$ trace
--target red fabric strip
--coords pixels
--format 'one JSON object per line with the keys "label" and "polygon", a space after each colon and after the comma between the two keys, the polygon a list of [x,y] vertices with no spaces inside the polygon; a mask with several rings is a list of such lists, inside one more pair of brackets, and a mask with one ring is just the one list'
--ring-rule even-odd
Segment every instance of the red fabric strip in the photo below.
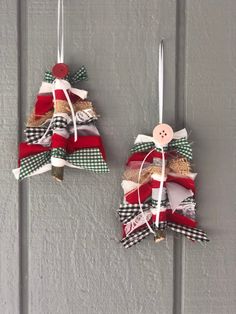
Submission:
{"label": "red fabric strip", "polygon": [[[165,210],[167,211],[161,212],[160,211],[159,221],[161,222],[168,221],[166,222],[171,222],[186,226],[194,228],[197,226],[197,222],[196,221],[189,218],[176,212],[172,212],[172,210],[170,209]],[[153,215],[152,218],[153,222],[155,222],[156,216],[157,215]]]}
{"label": "red fabric strip", "polygon": [[66,98],[65,94],[63,90],[55,90],[55,96],[56,100],[66,100]]}
{"label": "red fabric strip", "polygon": [[[139,190],[140,194],[140,200],[142,204],[147,198],[151,196],[152,192],[152,188],[151,181],[140,186]],[[126,201],[130,203],[131,204],[137,204],[138,202],[138,190],[136,189],[126,194],[125,197]]]}
{"label": "red fabric strip", "polygon": [[34,111],[36,116],[40,116],[37,118],[39,118],[45,114],[49,111],[53,109],[53,98],[51,94],[47,95],[48,94],[43,95],[39,95],[41,94],[37,95],[37,99],[35,105],[35,111]]}
{"label": "red fabric strip", "polygon": [[170,222],[171,222],[186,226],[191,227],[193,228],[197,226],[197,222],[187,217],[176,212],[172,212],[172,210],[167,210],[167,221]]}
{"label": "red fabric strip", "polygon": [[31,156],[38,154],[42,152],[48,151],[50,149],[49,147],[45,147],[39,144],[29,144],[25,142],[21,142],[19,146],[19,158],[18,163],[20,167],[20,160],[26,157]]}
{"label": "red fabric strip", "polygon": [[194,180],[190,179],[192,178],[183,177],[185,178],[172,176],[169,175],[166,182],[173,182],[181,185],[187,189],[191,189],[194,194],[195,192],[195,184]]}
{"label": "red fabric strip", "polygon": [[66,150],[67,148],[67,139],[60,135],[55,133],[55,134],[52,135],[51,149],[52,148],[62,148]]}
{"label": "red fabric strip", "polygon": [[[152,188],[159,188],[160,186],[160,182],[156,180],[150,180],[150,181],[141,185],[139,189],[140,197],[141,202],[144,202],[147,198],[151,196],[152,192]],[[138,203],[138,189],[135,189],[129,192],[125,195],[126,201],[132,204],[134,204]],[[165,181],[164,183],[164,188],[165,186]]]}
{"label": "red fabric strip", "polygon": [[[161,212],[159,217],[159,221],[161,222],[165,222],[165,221],[174,223],[188,227],[193,228],[195,228],[197,225],[196,221],[189,219],[189,218],[177,213],[172,213],[172,211],[173,210],[169,209],[164,212]],[[151,219],[147,222],[151,225],[153,224],[151,223],[155,223],[156,215],[153,215]],[[122,224],[122,230],[123,238],[126,237],[126,233],[125,230],[126,224]],[[142,229],[146,226],[146,224],[142,224],[144,225],[140,226],[133,231],[132,233],[134,233]]]}
{"label": "red fabric strip", "polygon": [[99,148],[104,159],[105,160],[106,159],[105,150],[103,145],[102,140],[100,136],[79,136],[79,131],[78,134],[78,138],[76,142],[74,142],[74,135],[71,135],[68,140],[67,150],[70,154],[79,149],[84,148]]}
{"label": "red fabric strip", "polygon": [[[159,188],[160,186],[160,181],[159,181],[152,179],[151,182],[152,188]],[[164,187],[165,185],[165,181],[163,185]]]}
{"label": "red fabric strip", "polygon": [[[66,97],[63,90],[55,90],[55,94],[56,100],[66,100]],[[68,90],[66,91],[68,92],[71,102],[73,103],[79,99],[82,100],[80,97],[72,93]]]}
{"label": "red fabric strip", "polygon": [[[138,153],[133,153],[129,158],[127,162],[127,166],[131,161],[143,161],[146,156],[149,152],[136,152]],[[154,151],[147,157],[146,162],[153,162],[153,158],[160,158],[160,159],[162,158],[162,154],[159,152],[157,152],[156,150]],[[165,152],[165,157],[166,159],[167,155]]]}
{"label": "red fabric strip", "polygon": [[39,144],[29,144],[25,142],[20,143],[19,150],[19,160],[26,157],[38,154],[39,153],[50,150],[53,146],[53,148],[57,148],[61,147],[66,149],[69,154],[70,154],[80,149],[87,148],[98,148],[100,151],[104,159],[104,161],[106,157],[104,147],[102,143],[102,140],[100,136],[79,136],[77,141],[75,143],[74,140],[74,135],[71,135],[69,139],[66,139],[61,136],[57,134],[54,134],[52,138],[52,147],[45,147]]}
{"label": "red fabric strip", "polygon": [[[45,114],[49,111],[53,109],[53,97],[51,93],[49,94],[41,94],[37,95],[37,99],[35,105],[35,109],[34,111],[36,116],[40,116],[38,118]],[[63,90],[57,90],[55,91],[56,97],[56,99],[61,100],[66,100]],[[76,102],[77,100],[81,100],[82,102],[82,99],[76,95],[69,92],[69,95],[72,103]]]}

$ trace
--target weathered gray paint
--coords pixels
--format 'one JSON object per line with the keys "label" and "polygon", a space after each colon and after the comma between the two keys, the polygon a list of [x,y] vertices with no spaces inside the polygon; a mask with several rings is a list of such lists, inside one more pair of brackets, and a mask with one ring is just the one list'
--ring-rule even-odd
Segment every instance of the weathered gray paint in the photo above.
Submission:
{"label": "weathered gray paint", "polygon": [[[0,226],[0,305],[2,314],[62,314],[157,313],[161,314],[234,313],[236,308],[234,271],[235,251],[235,213],[233,196],[235,192],[235,152],[236,130],[234,126],[236,114],[234,109],[236,57],[235,53],[236,29],[235,23],[236,3],[232,0],[199,1],[143,0],[77,0],[66,1],[66,60],[72,68],[84,64],[88,67],[89,81],[80,86],[89,90],[89,94],[101,116],[99,127],[104,139],[111,171],[110,175],[96,175],[66,169],[64,184],[53,183],[49,173],[28,180],[18,186],[11,173],[11,169],[17,164],[17,127],[21,135],[25,119],[32,107],[44,70],[54,64],[56,55],[56,1],[30,0],[0,0],[1,46],[0,50],[1,72],[1,176],[2,180]],[[157,76],[158,44],[161,38],[165,38],[165,120],[181,128],[184,124],[193,131],[192,136],[195,143],[195,164],[200,174],[198,179],[199,193],[199,218],[202,226],[206,228],[212,241],[206,248],[186,241],[173,240],[171,235],[158,246],[147,240],[130,250],[123,249],[119,243],[120,227],[115,211],[121,197],[120,180],[125,160],[134,137],[140,132],[149,133],[157,121]]]}
{"label": "weathered gray paint", "polygon": [[17,97],[18,93],[17,72],[18,57],[17,56],[17,6],[15,0],[0,1],[0,21],[1,43],[0,54],[1,66],[0,71],[1,91],[0,95],[1,111],[0,119],[1,127],[1,135],[0,139],[1,153],[0,163],[1,175],[1,197],[0,220],[0,311],[3,313],[18,313],[19,305],[19,234],[19,219],[18,184],[12,180],[12,175],[10,170],[15,164],[16,145],[18,138],[17,132],[18,122]]}
{"label": "weathered gray paint", "polygon": [[185,288],[184,301],[186,313],[236,313],[236,282],[235,273],[236,249],[236,231],[235,227],[236,219],[235,211],[236,177],[236,162],[235,158],[236,148],[236,52],[236,4],[235,0],[219,1],[210,1],[187,1],[186,12],[186,102],[185,119],[187,126],[192,128],[195,145],[195,161],[199,171],[198,184],[199,217],[203,227],[208,230],[212,241],[207,248],[193,246],[186,241],[184,284]]}

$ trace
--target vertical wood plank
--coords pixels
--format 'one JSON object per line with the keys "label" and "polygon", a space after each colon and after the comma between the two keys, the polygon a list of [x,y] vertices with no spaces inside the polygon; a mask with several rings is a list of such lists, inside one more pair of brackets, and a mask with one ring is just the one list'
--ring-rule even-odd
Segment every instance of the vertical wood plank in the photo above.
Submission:
{"label": "vertical wood plank", "polygon": [[[180,130],[185,127],[185,71],[185,47],[186,35],[185,4],[186,6],[185,0],[178,0],[176,3],[176,83],[175,88],[176,92],[175,105],[175,124],[176,130]],[[184,274],[184,267],[185,241],[184,237],[174,237],[174,246],[173,253],[174,257],[173,280],[173,314],[180,314],[183,312],[184,286],[184,282],[183,278]]]}
{"label": "vertical wood plank", "polygon": [[[163,0],[137,1],[117,0],[81,1],[71,0],[65,6],[66,32],[66,60],[72,68],[84,64],[88,67],[89,81],[79,86],[88,90],[90,99],[94,100],[96,109],[101,116],[98,125],[106,147],[111,173],[107,175],[97,175],[66,169],[64,184],[55,184],[48,173],[29,179],[29,313],[118,313],[172,313],[173,285],[173,246],[172,235],[157,247],[150,239],[127,251],[119,244],[120,226],[115,213],[120,201],[121,194],[120,183],[124,165],[135,136],[139,133],[150,133],[158,118],[157,98],[158,58],[158,43],[163,36],[166,42],[165,105],[165,118],[168,123],[175,121],[175,1]],[[29,112],[42,77],[44,69],[53,65],[56,60],[56,1],[28,0],[27,13],[28,42],[27,46],[28,64],[26,84],[27,88],[27,111]]]}
{"label": "vertical wood plank", "polygon": [[1,37],[0,60],[0,73],[1,91],[0,95],[1,109],[0,121],[1,125],[1,135],[0,139],[1,153],[0,163],[1,179],[0,200],[1,198],[0,223],[0,308],[1,313],[8,314],[19,313],[19,226],[18,221],[19,209],[18,202],[19,198],[18,189],[18,184],[14,179],[11,170],[17,163],[18,122],[18,84],[17,80],[18,72],[17,30],[17,0],[4,0],[0,2],[0,25]]}
{"label": "vertical wood plank", "polygon": [[235,266],[236,250],[235,239],[236,233],[235,228],[236,218],[235,213],[236,173],[235,153],[236,149],[236,108],[235,104],[236,92],[236,55],[235,51],[236,41],[236,2],[232,0],[220,1],[193,1],[187,0],[186,20],[187,24],[186,59],[186,117],[187,125],[192,131],[192,137],[195,143],[194,152],[196,168],[199,173],[198,182],[198,204],[200,225],[208,231],[211,242],[205,247],[194,245],[186,241],[185,272],[185,313],[205,313],[209,314],[234,313],[236,306],[236,293]]}

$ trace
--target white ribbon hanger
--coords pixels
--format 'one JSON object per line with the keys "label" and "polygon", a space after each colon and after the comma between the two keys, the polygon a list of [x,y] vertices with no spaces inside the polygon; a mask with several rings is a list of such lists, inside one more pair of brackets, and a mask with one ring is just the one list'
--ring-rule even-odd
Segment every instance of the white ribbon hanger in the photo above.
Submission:
{"label": "white ribbon hanger", "polygon": [[[52,83],[43,82],[40,88],[39,93],[40,94],[48,93],[52,93],[53,97],[53,101],[55,105],[56,99],[56,95],[55,91],[59,89],[63,90],[65,96],[69,106],[71,112],[74,130],[74,141],[77,141],[78,136],[77,131],[76,116],[68,91],[78,96],[82,99],[87,99],[87,91],[78,89],[76,88],[72,88],[69,82],[63,79],[56,78]],[[57,23],[57,64],[64,63],[64,0],[58,0]],[[42,137],[37,143],[42,143],[43,139],[45,138],[51,127],[52,122],[53,120],[53,116],[46,131]]]}
{"label": "white ribbon hanger", "polygon": [[[161,124],[163,120],[163,93],[164,71],[164,58],[163,39],[159,45],[159,83],[158,81],[159,87],[159,101],[158,105],[159,111],[159,124]],[[158,229],[159,225],[159,219],[163,189],[165,178],[165,155],[163,146],[159,145],[155,143],[157,147],[161,149],[162,160],[161,167],[162,167],[160,179],[160,186],[158,192],[158,196],[157,205],[155,209],[156,218],[155,223],[155,224]],[[138,178],[138,201],[141,213],[142,213],[143,219],[145,222],[151,233],[156,234],[156,233],[152,228],[147,219],[147,215],[144,214],[140,197],[140,188],[139,190],[140,185],[141,173],[145,162],[149,155],[156,150],[156,147],[150,151],[145,157],[141,164],[139,171]]]}

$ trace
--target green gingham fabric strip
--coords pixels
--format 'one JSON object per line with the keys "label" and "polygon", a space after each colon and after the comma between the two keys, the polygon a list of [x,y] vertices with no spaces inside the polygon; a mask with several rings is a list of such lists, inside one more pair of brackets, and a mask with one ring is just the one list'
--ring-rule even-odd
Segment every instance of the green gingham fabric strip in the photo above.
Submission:
{"label": "green gingham fabric strip", "polygon": [[45,152],[43,152],[36,155],[31,156],[21,159],[20,169],[19,180],[21,180],[30,175],[34,172],[39,169],[43,166],[49,163],[50,163],[51,156],[51,152],[49,151]]}
{"label": "green gingham fabric strip", "polygon": [[[131,150],[131,153],[142,152],[147,152],[154,148],[155,148],[155,143],[153,142],[145,142],[143,143],[139,143],[135,144]],[[157,147],[156,146],[156,151],[161,152],[161,149]],[[164,147],[164,151],[167,151],[168,149],[168,147]]]}
{"label": "green gingham fabric strip", "polygon": [[48,83],[52,83],[55,79],[55,78],[50,71],[46,71],[44,75],[44,77],[43,81]]}
{"label": "green gingham fabric strip", "polygon": [[71,76],[70,75],[70,80],[69,80],[71,84],[74,84],[80,81],[86,80],[88,79],[87,72],[85,66],[82,66],[80,69]]}
{"label": "green gingham fabric strip", "polygon": [[104,173],[109,172],[107,165],[103,159],[103,158],[99,149],[97,148],[92,148],[88,149],[82,149],[68,155],[67,156],[66,160],[70,163],[75,166],[80,167],[83,169],[89,170],[98,173]]}
{"label": "green gingham fabric strip", "polygon": [[62,159],[64,159],[73,165],[82,169],[92,171],[96,173],[105,173],[109,172],[107,165],[104,160],[99,149],[97,148],[85,149],[81,149],[71,154],[66,155],[65,149],[60,148],[56,148],[51,151],[43,152],[36,155],[31,156],[21,159],[21,162],[19,179],[20,181],[45,165],[50,164],[51,160],[51,156]]}
{"label": "green gingham fabric strip", "polygon": [[[87,74],[87,72],[85,66],[82,66],[81,68],[72,75],[68,75],[63,79],[68,81],[72,84],[74,84],[80,81],[86,80],[88,79]],[[51,71],[46,71],[43,80],[48,83],[53,83],[53,82],[56,78],[53,76]]]}
{"label": "green gingham fabric strip", "polygon": [[192,148],[190,144],[189,143],[186,138],[182,138],[180,139],[175,139],[170,142],[168,146],[168,150],[175,150],[176,152],[190,160],[192,160]]}
{"label": "green gingham fabric strip", "polygon": [[[53,76],[51,71],[46,71],[44,77],[43,81],[49,83],[53,83],[53,81],[57,78]],[[70,83],[70,78],[68,74],[64,79],[65,80],[69,81]]]}
{"label": "green gingham fabric strip", "polygon": [[145,152],[150,150],[154,148],[155,146],[156,145],[152,142],[147,142],[143,143],[139,143],[135,144],[131,150],[132,153],[141,152]]}
{"label": "green gingham fabric strip", "polygon": [[[192,148],[186,138],[183,138],[179,139],[175,139],[170,142],[168,146],[164,148],[165,151],[172,150],[174,150],[181,155],[185,157],[190,160],[192,160]],[[135,144],[131,150],[131,153],[142,152],[144,152],[149,151],[155,147],[155,144],[152,142],[146,142],[144,143],[139,143]],[[159,147],[155,149],[158,151],[160,151]]]}
{"label": "green gingham fabric strip", "polygon": [[51,156],[57,158],[62,159],[66,159],[66,150],[62,148],[58,147],[60,148],[53,148],[51,151]]}

